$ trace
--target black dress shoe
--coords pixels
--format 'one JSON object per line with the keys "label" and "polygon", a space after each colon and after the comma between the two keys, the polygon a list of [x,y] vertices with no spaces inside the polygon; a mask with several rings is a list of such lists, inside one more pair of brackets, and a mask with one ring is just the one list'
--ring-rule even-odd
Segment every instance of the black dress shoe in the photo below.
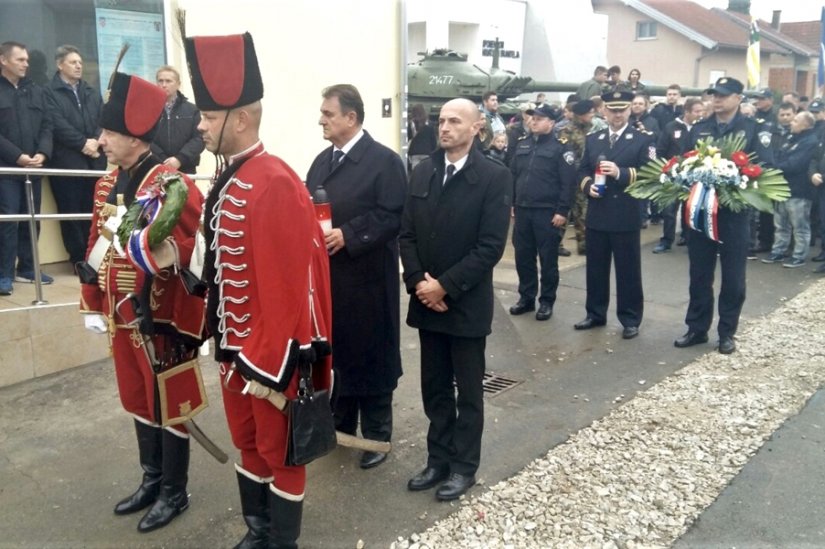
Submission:
{"label": "black dress shoe", "polygon": [[684,246],[688,243],[687,242],[685,237],[680,237],[677,242],[676,245],[679,246]]}
{"label": "black dress shoe", "polygon": [[736,349],[736,345],[732,336],[725,336],[720,338],[718,349],[721,354],[732,354]]}
{"label": "black dress shoe", "polygon": [[511,306],[509,310],[510,314],[515,316],[523,314],[535,310],[535,304],[533,300],[526,300],[520,299],[515,305]]}
{"label": "black dress shoe", "polygon": [[436,498],[440,501],[449,501],[457,499],[464,494],[477,482],[473,475],[462,475],[458,473],[451,473],[448,480],[436,490]]}
{"label": "black dress shoe", "polygon": [[820,265],[815,269],[811,272],[819,274],[824,273],[825,273],[825,263],[824,263]]}
{"label": "black dress shoe", "polygon": [[385,461],[387,457],[387,453],[379,452],[366,451],[361,455],[359,466],[363,469],[369,469],[374,467],[380,464]]}
{"label": "black dress shoe", "polygon": [[571,256],[571,251],[565,248],[560,246],[558,251],[558,255],[562,257],[567,257]]}
{"label": "black dress shoe", "polygon": [[601,322],[597,321],[591,317],[588,317],[583,320],[575,324],[574,327],[577,330],[587,330],[599,326],[603,326],[607,323],[603,321]]}
{"label": "black dress shoe", "polygon": [[639,328],[635,326],[628,326],[623,328],[622,337],[624,339],[633,339],[639,335]]}
{"label": "black dress shoe", "polygon": [[816,262],[825,262],[825,251],[822,251],[817,255],[812,258],[811,257],[811,261]]}
{"label": "black dress shoe", "polygon": [[540,304],[539,308],[535,315],[536,320],[541,321],[545,321],[551,318],[553,310],[551,306],[547,304]]}
{"label": "black dress shoe", "polygon": [[408,481],[408,490],[413,491],[421,491],[429,489],[433,487],[442,481],[448,478],[449,474],[449,468],[445,466],[443,467],[432,467],[428,466]]}
{"label": "black dress shoe", "polygon": [[685,334],[674,341],[674,346],[678,348],[684,348],[708,342],[708,336],[706,332],[695,332],[689,331]]}
{"label": "black dress shoe", "polygon": [[660,243],[656,245],[652,251],[655,254],[659,254],[668,252],[671,250],[671,246],[668,244]]}

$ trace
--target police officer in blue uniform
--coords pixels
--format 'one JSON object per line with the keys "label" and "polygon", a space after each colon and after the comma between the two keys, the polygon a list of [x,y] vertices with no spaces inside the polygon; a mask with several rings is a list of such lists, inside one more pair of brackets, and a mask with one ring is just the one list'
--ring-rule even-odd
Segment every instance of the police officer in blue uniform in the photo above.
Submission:
{"label": "police officer in blue uniform", "polygon": [[[525,112],[532,117],[531,126],[532,133],[517,142],[511,169],[515,183],[515,220],[513,236],[516,267],[519,279],[519,301],[509,309],[512,315],[519,315],[535,309],[535,300],[538,293],[539,308],[535,316],[537,320],[543,321],[551,318],[559,281],[558,256],[562,233],[567,223],[567,216],[572,204],[576,181],[575,154],[567,139],[557,137],[553,131],[555,123],[562,115],[558,108],[545,104]],[[537,253],[540,261],[540,294],[536,259]]]}
{"label": "police officer in blue uniform", "polygon": [[[639,201],[625,192],[628,185],[636,180],[637,170],[657,154],[652,135],[628,125],[629,109],[633,96],[632,92],[614,91],[601,96],[605,106],[608,128],[588,135],[579,171],[581,189],[589,199],[586,221],[586,277],[587,283],[586,318],[574,326],[578,331],[605,325],[610,293],[610,273],[611,257],[615,265],[617,292],[617,316],[624,328],[621,336],[625,339],[632,339],[638,335],[643,313],[643,295],[641,274]],[[593,179],[597,168],[606,176],[603,188]]]}
{"label": "police officer in blue uniform", "polygon": [[[709,329],[713,319],[714,295],[713,284],[717,253],[721,264],[721,288],[719,296],[718,349],[721,354],[732,354],[736,348],[734,338],[746,293],[746,267],[749,244],[749,209],[736,212],[720,206],[718,220],[720,242],[709,239],[703,233],[692,230],[688,232],[688,247],[690,267],[689,305],[685,320],[689,330],[673,344],[680,348],[707,342]],[[743,116],[738,110],[742,99],[743,83],[731,77],[722,77],[705,92],[713,95],[713,116],[699,122],[691,130],[689,143],[690,149],[695,148],[697,141],[712,137],[718,139],[728,135],[737,135],[746,138],[745,152],[757,154],[758,160],[768,166],[773,166],[773,154],[771,146],[772,133],[754,119]]]}

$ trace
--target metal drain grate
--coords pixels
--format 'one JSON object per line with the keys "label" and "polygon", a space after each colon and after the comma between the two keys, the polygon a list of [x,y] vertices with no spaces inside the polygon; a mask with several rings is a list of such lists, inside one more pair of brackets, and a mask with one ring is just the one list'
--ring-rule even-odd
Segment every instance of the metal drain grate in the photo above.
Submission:
{"label": "metal drain grate", "polygon": [[521,381],[505,378],[493,373],[484,373],[483,382],[483,391],[485,395],[490,397],[495,396],[521,383]]}

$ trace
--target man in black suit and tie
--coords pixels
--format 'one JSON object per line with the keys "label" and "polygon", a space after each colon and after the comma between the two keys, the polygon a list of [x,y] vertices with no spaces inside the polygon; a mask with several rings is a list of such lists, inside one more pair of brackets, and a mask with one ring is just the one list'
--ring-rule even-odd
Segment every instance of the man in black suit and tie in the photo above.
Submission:
{"label": "man in black suit and tie", "polygon": [[[630,92],[616,91],[601,95],[605,106],[608,128],[588,135],[579,172],[582,190],[588,198],[588,208],[586,220],[586,279],[587,283],[586,318],[574,326],[578,331],[605,325],[610,292],[610,275],[611,257],[615,265],[617,292],[617,315],[623,327],[622,338],[631,339],[638,335],[643,313],[643,296],[641,274],[639,201],[625,192],[628,185],[636,180],[637,170],[655,156],[656,152],[652,136],[637,130],[628,124],[630,105],[634,95]],[[605,185],[593,184],[597,168],[604,175]]]}
{"label": "man in black suit and tie", "polygon": [[[390,441],[393,427],[392,396],[402,372],[400,350],[400,301],[397,239],[406,192],[406,176],[403,163],[398,154],[376,141],[363,129],[364,103],[358,90],[350,84],[337,84],[324,89],[319,123],[323,128],[324,137],[332,144],[318,155],[309,170],[306,183],[311,195],[321,188],[325,190],[331,206],[332,227],[324,233],[330,260],[331,289],[333,301],[333,368],[337,376],[334,412],[337,430],[354,435],[360,420],[361,432],[366,439]],[[363,452],[359,464],[362,469],[369,469],[383,462],[388,455],[378,452]]]}
{"label": "man in black suit and tie", "polygon": [[440,501],[456,500],[473,485],[480,460],[483,425],[483,381],[486,337],[491,331],[494,301],[492,278],[493,268],[502,256],[508,231],[512,186],[511,174],[503,165],[487,159],[472,143],[485,122],[475,105],[467,99],[453,99],[442,107],[439,119],[439,150],[417,165],[411,176],[399,239],[404,281],[410,297],[407,324],[419,330],[421,349],[421,385],[424,410],[430,422],[427,438],[428,465],[407,483],[410,491],[427,490],[446,480],[435,493]]}

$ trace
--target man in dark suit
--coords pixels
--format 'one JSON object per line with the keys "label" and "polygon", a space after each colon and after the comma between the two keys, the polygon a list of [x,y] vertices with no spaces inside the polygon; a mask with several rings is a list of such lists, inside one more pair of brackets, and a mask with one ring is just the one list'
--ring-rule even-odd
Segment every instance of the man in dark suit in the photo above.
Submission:
{"label": "man in dark suit", "polygon": [[[321,188],[327,193],[332,212],[332,228],[326,234],[326,243],[330,256],[331,285],[333,300],[333,367],[338,376],[334,412],[338,430],[354,435],[360,418],[362,435],[367,439],[390,441],[392,432],[392,396],[402,372],[400,353],[400,301],[397,239],[406,192],[406,173],[399,155],[377,142],[363,129],[364,105],[358,90],[350,84],[340,84],[324,89],[319,123],[323,128],[324,138],[333,144],[317,156],[307,174],[307,186],[314,197]],[[366,470],[381,463],[387,458],[385,453],[363,452],[359,465]]]}
{"label": "man in dark suit", "polygon": [[[674,345],[681,348],[707,342],[708,334],[713,318],[714,298],[713,285],[717,256],[721,264],[721,288],[719,296],[719,321],[717,326],[719,337],[719,353],[732,354],[736,348],[733,337],[737,330],[740,313],[745,300],[746,282],[746,267],[749,243],[749,209],[736,212],[720,206],[718,213],[719,241],[710,240],[703,233],[692,230],[688,233],[688,247],[690,267],[689,305],[685,320],[688,330],[683,336],[675,340]],[[771,146],[771,132],[754,119],[743,116],[739,109],[742,98],[743,84],[734,78],[722,77],[705,92],[713,95],[713,116],[697,123],[690,132],[689,149],[695,148],[697,142],[711,137],[719,139],[727,135],[741,135],[745,140],[745,152],[757,154],[759,160],[769,166],[773,164],[773,152]]]}
{"label": "man in dark suit", "polygon": [[[586,221],[586,277],[587,281],[586,318],[574,326],[578,331],[605,325],[610,292],[610,274],[611,256],[614,262],[617,288],[617,315],[624,328],[622,338],[631,339],[638,335],[643,313],[643,296],[641,274],[639,201],[625,192],[628,185],[636,180],[637,170],[655,156],[655,146],[651,136],[629,125],[628,121],[632,92],[608,92],[602,96],[606,109],[608,128],[588,135],[579,172],[582,189],[589,199]],[[594,174],[598,168],[605,177],[605,186],[594,185]]]}
{"label": "man in dark suit", "polygon": [[436,492],[437,499],[444,501],[457,499],[473,485],[480,458],[483,423],[483,381],[486,337],[491,331],[494,301],[492,279],[493,268],[502,256],[508,231],[512,186],[510,172],[503,166],[487,159],[473,145],[474,139],[485,122],[475,105],[467,99],[453,99],[442,107],[439,120],[439,140],[441,149],[419,164],[412,173],[399,241],[406,288],[411,295],[407,319],[408,326],[419,329],[421,348],[421,385],[424,410],[430,422],[427,438],[428,452],[427,466],[408,482],[409,491],[427,490],[448,479]]}

